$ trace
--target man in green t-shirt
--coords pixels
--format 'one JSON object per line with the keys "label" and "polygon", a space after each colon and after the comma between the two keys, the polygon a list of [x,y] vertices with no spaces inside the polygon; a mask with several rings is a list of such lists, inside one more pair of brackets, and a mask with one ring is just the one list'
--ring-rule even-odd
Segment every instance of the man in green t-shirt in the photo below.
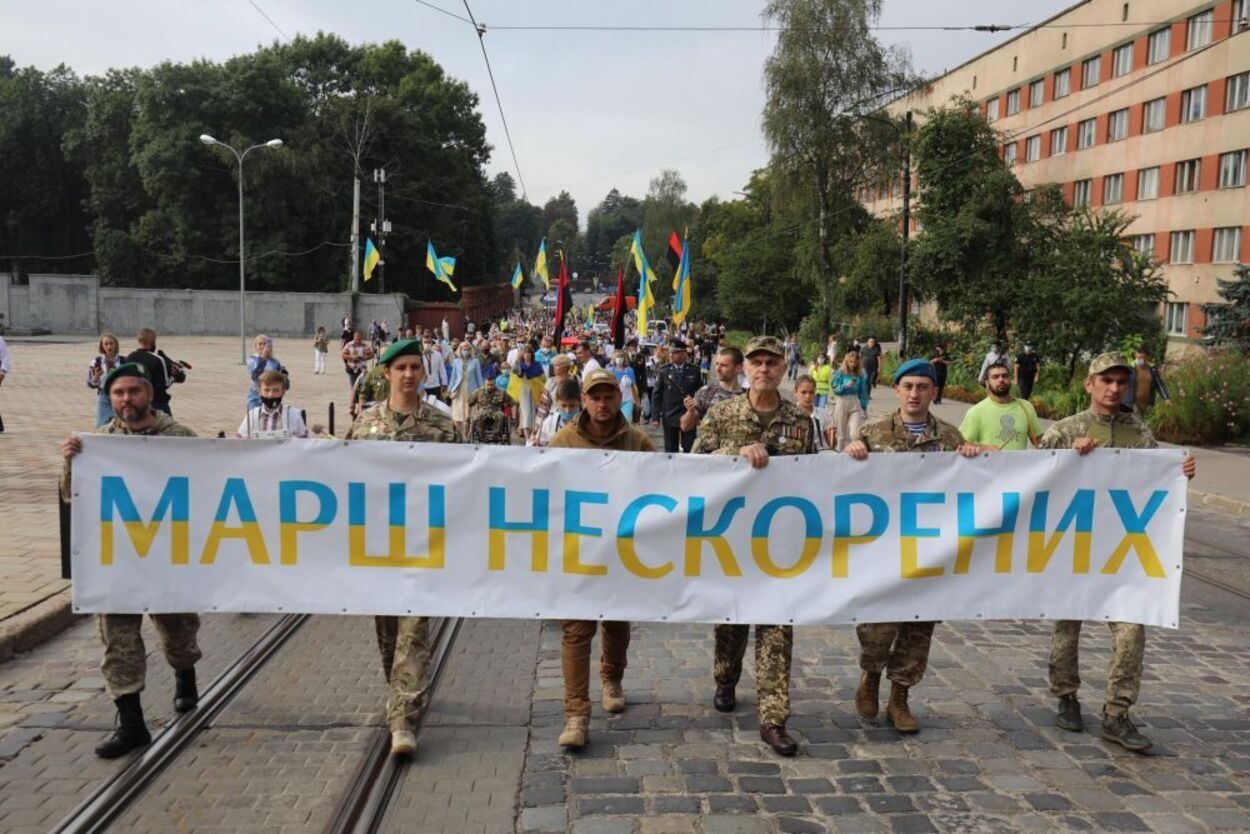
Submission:
{"label": "man in green t-shirt", "polygon": [[1026,450],[1036,445],[1042,433],[1035,409],[1028,400],[1015,398],[1011,394],[1011,369],[1005,363],[993,363],[987,368],[986,379],[987,397],[968,410],[960,426],[960,431],[966,441],[994,450]]}

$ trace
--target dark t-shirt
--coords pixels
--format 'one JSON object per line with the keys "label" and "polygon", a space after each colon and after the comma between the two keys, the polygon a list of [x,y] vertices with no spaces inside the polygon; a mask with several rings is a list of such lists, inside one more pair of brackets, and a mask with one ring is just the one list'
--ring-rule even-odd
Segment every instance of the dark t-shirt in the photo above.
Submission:
{"label": "dark t-shirt", "polygon": [[1035,378],[1038,372],[1038,368],[1040,363],[1040,359],[1036,354],[1022,354],[1017,357],[1016,362],[1019,369],[1019,376],[1022,378]]}

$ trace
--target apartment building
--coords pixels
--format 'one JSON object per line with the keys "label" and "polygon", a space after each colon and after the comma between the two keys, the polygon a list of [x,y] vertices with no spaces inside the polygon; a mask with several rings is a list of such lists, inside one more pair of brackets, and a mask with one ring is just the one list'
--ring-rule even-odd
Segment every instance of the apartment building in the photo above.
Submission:
{"label": "apartment building", "polygon": [[[1201,304],[1217,301],[1216,277],[1229,278],[1237,261],[1250,263],[1250,191],[1247,187],[1250,147],[1250,0],[1226,0],[1195,5],[1188,0],[1085,0],[935,79],[924,88],[888,105],[895,116],[910,109],[921,122],[923,111],[964,95],[980,104],[982,114],[1003,134],[1002,154],[1026,188],[1057,182],[1071,203],[1120,209],[1136,217],[1128,231],[1134,246],[1160,261],[1173,295],[1160,311],[1171,339],[1194,339],[1205,322]],[[866,204],[880,217],[898,214],[900,189],[890,187]]]}

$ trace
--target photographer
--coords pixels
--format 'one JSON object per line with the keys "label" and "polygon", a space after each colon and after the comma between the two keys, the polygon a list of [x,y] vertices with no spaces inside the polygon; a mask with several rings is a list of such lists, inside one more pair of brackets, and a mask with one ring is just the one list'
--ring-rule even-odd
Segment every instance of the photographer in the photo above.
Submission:
{"label": "photographer", "polygon": [[139,348],[126,357],[126,363],[135,363],[144,367],[153,389],[151,408],[171,416],[169,388],[174,384],[185,382],[186,376],[184,370],[192,369],[189,363],[171,359],[156,348],[157,338],[156,332],[148,327],[139,331],[136,338]]}

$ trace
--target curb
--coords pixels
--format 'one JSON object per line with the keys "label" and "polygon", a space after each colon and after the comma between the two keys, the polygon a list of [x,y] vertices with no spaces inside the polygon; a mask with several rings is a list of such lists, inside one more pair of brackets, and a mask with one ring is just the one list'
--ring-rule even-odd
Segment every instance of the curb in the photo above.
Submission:
{"label": "curb", "polygon": [[56,594],[0,623],[0,665],[12,659],[15,655],[28,651],[57,635],[78,620],[80,615],[72,614],[70,590],[66,589]]}
{"label": "curb", "polygon": [[1232,498],[1223,495],[1196,490],[1191,488],[1189,492],[1191,502],[1245,518],[1250,518],[1250,502]]}

